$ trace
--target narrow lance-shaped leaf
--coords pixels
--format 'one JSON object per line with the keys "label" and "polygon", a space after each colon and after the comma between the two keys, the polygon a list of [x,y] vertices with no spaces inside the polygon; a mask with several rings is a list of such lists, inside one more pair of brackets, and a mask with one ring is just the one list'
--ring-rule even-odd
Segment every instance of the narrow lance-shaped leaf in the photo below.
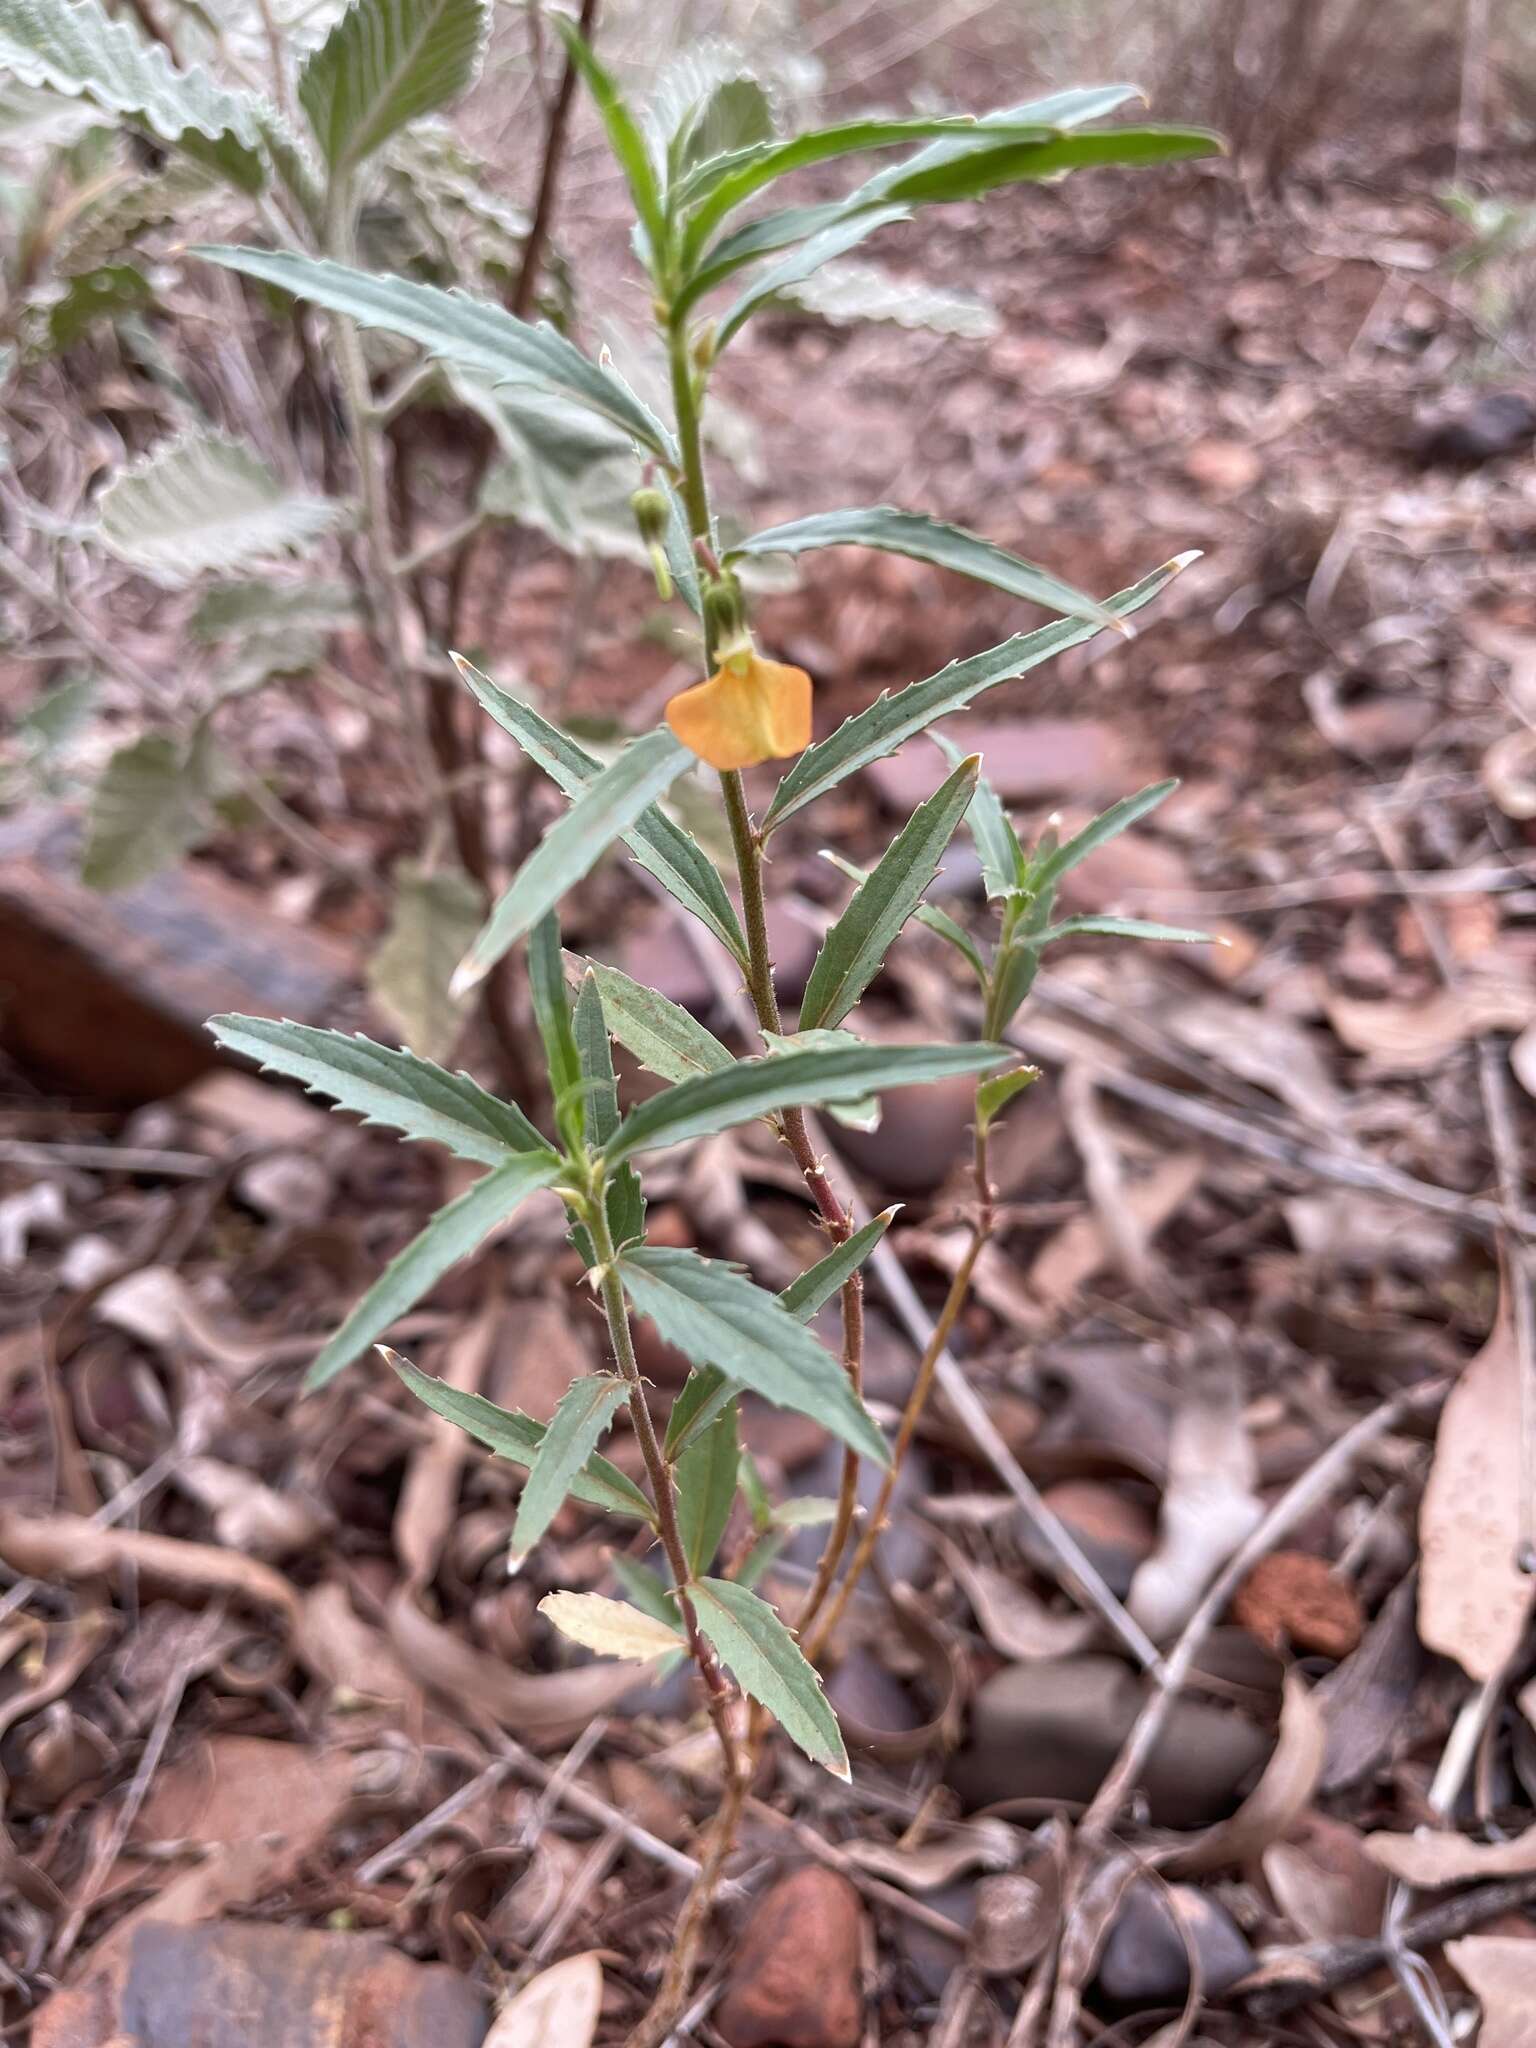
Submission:
{"label": "narrow lance-shaped leaf", "polygon": [[[987,967],[980,950],[971,936],[946,913],[935,905],[924,903],[919,905],[914,914],[915,920],[934,932],[961,953],[983,985],[987,979]],[[869,871],[844,858],[834,850],[823,848],[820,856],[857,884],[863,884],[869,878]]]}
{"label": "narrow lance-shaped leaf", "polygon": [[[1024,858],[1020,843],[995,788],[983,772],[978,775],[976,786],[965,820],[981,861],[985,890],[990,901],[1004,897],[1021,886]],[[931,734],[953,767],[958,766],[962,758],[960,751],[943,734]]]}
{"label": "narrow lance-shaped leaf", "polygon": [[887,950],[931,883],[942,855],[971,800],[979,770],[979,756],[965,759],[931,798],[918,807],[824,939],[809,976],[801,1008],[801,1029],[834,1027],[852,1010],[883,962]]}
{"label": "narrow lance-shaped leaf", "polygon": [[572,1383],[558,1404],[531,1463],[519,1503],[512,1536],[513,1552],[524,1557],[538,1542],[563,1503],[575,1477],[586,1464],[630,1390],[623,1379],[608,1373],[580,1377]]}
{"label": "narrow lance-shaped leaf", "polygon": [[679,1531],[691,1571],[696,1575],[708,1569],[722,1540],[736,1494],[739,1457],[737,1408],[734,1399],[728,1401],[709,1427],[698,1433],[675,1463]]}
{"label": "narrow lance-shaped leaf", "polygon": [[592,1593],[552,1592],[539,1603],[539,1609],[567,1638],[597,1653],[642,1663],[674,1652],[684,1643],[680,1629],[626,1604]]}
{"label": "narrow lance-shaped leaf", "polygon": [[667,430],[624,386],[548,325],[525,323],[496,305],[399,277],[376,275],[332,261],[293,253],[234,247],[200,247],[192,253],[356,320],[362,326],[390,330],[422,344],[430,354],[499,383],[532,385],[566,397],[620,426],[644,446],[670,462],[674,453]]}
{"label": "narrow lance-shaped leaf", "polygon": [[1013,1098],[1040,1078],[1040,1070],[1024,1064],[1008,1073],[989,1078],[978,1086],[976,1100],[977,1130],[984,1133],[997,1121]]}
{"label": "narrow lance-shaped leaf", "polygon": [[[537,1026],[543,1043],[552,1093],[569,1118],[581,1096],[582,1072],[562,963],[558,923],[553,911],[540,918],[530,935],[527,950],[529,986]],[[579,1131],[581,1119],[578,1114],[574,1120]]]}
{"label": "narrow lance-shaped leaf", "polygon": [[1215,943],[1211,934],[1192,929],[1172,927],[1140,919],[1094,914],[1070,917],[1045,929],[1029,943],[1042,947],[1073,936],[1101,936],[1152,942],[1188,944]]}
{"label": "narrow lance-shaped leaf", "polygon": [[[496,1454],[524,1468],[531,1467],[548,1428],[519,1411],[504,1409],[482,1396],[464,1392],[424,1372],[388,1346],[376,1347],[412,1394],[434,1412],[452,1422]],[[640,1489],[609,1461],[593,1453],[569,1484],[570,1495],[597,1509],[654,1524],[654,1510]]]}
{"label": "narrow lance-shaped leaf", "polygon": [[791,252],[754,278],[724,313],[719,322],[714,345],[717,356],[759,307],[771,301],[781,290],[803,283],[825,264],[842,257],[881,228],[910,218],[910,210],[901,206],[880,208],[831,222],[799,243]]}
{"label": "narrow lance-shaped leaf", "polygon": [[554,1184],[562,1164],[551,1152],[523,1154],[492,1170],[466,1192],[437,1213],[422,1232],[394,1258],[322,1350],[304,1382],[308,1391],[322,1386],[369,1347],[402,1315],[419,1301],[451,1267],[472,1253],[531,1193]]}
{"label": "narrow lance-shaped leaf", "polygon": [[601,116],[612,152],[624,173],[637,214],[649,241],[653,263],[661,261],[666,249],[666,222],[651,160],[637,122],[619,90],[577,28],[565,17],[556,13],[552,19]]}
{"label": "narrow lance-shaped leaf", "polygon": [[[604,1004],[596,976],[589,970],[584,978],[572,1016],[585,1093],[584,1102],[586,1136],[590,1147],[600,1148],[612,1138],[620,1120],[617,1089]],[[645,1205],[640,1180],[632,1165],[623,1165],[609,1184],[606,1207],[610,1231],[616,1247],[643,1236]],[[587,1260],[589,1267],[596,1262],[594,1257]]]}
{"label": "narrow lance-shaped leaf", "polygon": [[944,145],[872,178],[845,202],[851,208],[898,201],[914,204],[950,203],[976,198],[1007,184],[1055,179],[1073,171],[1098,167],[1151,165],[1221,154],[1223,145],[1218,135],[1205,129],[1142,125],[1055,136],[1040,142],[1006,143],[938,156]]}
{"label": "narrow lance-shaped leaf", "polygon": [[[643,814],[633,830],[624,835],[624,843],[636,861],[712,931],[742,965],[748,963],[748,947],[720,873],[696,842],[655,806]],[[454,655],[457,670],[487,713],[518,741],[531,758],[570,799],[577,796],[601,773],[601,764],[524,703],[505,692],[460,656]]]}
{"label": "narrow lance-shaped leaf", "polygon": [[[763,821],[767,832],[857,770],[896,750],[902,743],[940,719],[963,708],[988,689],[1021,676],[1055,655],[1090,640],[1100,629],[1090,621],[1062,620],[1018,636],[980,654],[951,664],[942,671],[891,696],[885,694],[802,754],[782,779]],[[1133,614],[1159,594],[1197,556],[1184,553],[1137,584],[1106,600],[1106,608],[1121,618]]]}
{"label": "narrow lance-shaped leaf", "polygon": [[399,129],[449,103],[468,88],[478,70],[490,17],[486,0],[353,0],[322,43],[306,60],[299,75],[298,96],[332,175],[345,174],[373,154]]}
{"label": "narrow lance-shaped leaf", "polygon": [[729,1581],[707,1577],[690,1589],[700,1629],[745,1692],[773,1713],[788,1736],[812,1759],[846,1782],[851,1774],[837,1720],[821,1689],[821,1680],[773,1609],[753,1591]]}
{"label": "narrow lance-shaped leaf", "polygon": [[498,959],[590,871],[615,839],[622,836],[665,789],[693,764],[693,758],[668,731],[659,728],[630,743],[614,761],[584,789],[568,811],[556,821],[494,909],[479,938],[454,977],[454,992],[480,981]]}
{"label": "narrow lance-shaped leaf", "polygon": [[770,528],[734,545],[729,559],[771,553],[797,554],[822,548],[855,545],[896,553],[956,572],[1066,616],[1089,619],[1127,633],[1127,627],[1098,600],[1031,563],[966,530],[921,514],[880,506],[817,514]]}
{"label": "narrow lance-shaped leaf", "polygon": [[329,1097],[337,1107],[359,1115],[365,1123],[398,1130],[411,1139],[441,1143],[457,1157],[495,1166],[504,1162],[509,1153],[546,1154],[548,1142],[519,1108],[488,1093],[464,1073],[452,1073],[404,1049],[386,1047],[366,1038],[290,1022],[250,1016],[224,1015],[211,1018],[208,1028],[221,1046],[256,1062],[262,1069],[300,1081],[311,1094]]}
{"label": "narrow lance-shaped leaf", "polygon": [[736,1062],[731,1068],[678,1084],[632,1109],[606,1153],[610,1163],[636,1152],[711,1134],[778,1109],[854,1099],[875,1092],[982,1070],[1001,1063],[1006,1050],[995,1045],[956,1045],[873,1045],[797,1052]]}
{"label": "narrow lance-shaped leaf", "polygon": [[1166,800],[1178,787],[1177,779],[1169,779],[1149,786],[1111,806],[1093,819],[1068,841],[1031,863],[1027,878],[1029,886],[1038,897],[1053,889],[1063,876],[1101,846],[1120,834]]}
{"label": "narrow lance-shaped leaf", "polygon": [[616,968],[594,961],[585,964],[601,995],[604,1015],[614,1036],[649,1071],[668,1081],[681,1081],[729,1067],[736,1058],[718,1038],[688,1012],[655,990],[639,983]]}
{"label": "narrow lance-shaped leaf", "polygon": [[775,1299],[734,1268],[691,1252],[647,1246],[633,1248],[619,1257],[620,1275],[635,1310],[652,1320],[663,1339],[678,1346],[697,1365],[716,1365],[729,1379],[818,1422],[863,1455],[885,1464],[889,1456],[880,1432],[854,1393],[838,1361]]}

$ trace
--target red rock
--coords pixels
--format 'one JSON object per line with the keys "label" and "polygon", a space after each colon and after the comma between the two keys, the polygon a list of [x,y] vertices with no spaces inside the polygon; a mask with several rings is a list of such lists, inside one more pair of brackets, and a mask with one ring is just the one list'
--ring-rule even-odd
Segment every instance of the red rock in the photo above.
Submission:
{"label": "red rock", "polygon": [[813,1864],[778,1880],[755,1906],[732,1964],[726,1994],[714,2017],[715,2028],[730,2048],[857,2048],[862,2033],[861,1961],[864,1912],[856,1888],[840,1874]]}
{"label": "red rock", "polygon": [[1350,1584],[1337,1576],[1324,1559],[1302,1552],[1281,1551],[1259,1561],[1238,1589],[1232,1604],[1232,1617],[1264,1644],[1278,1651],[1286,1644],[1338,1660],[1350,1654],[1359,1644],[1365,1624],[1358,1596]]}

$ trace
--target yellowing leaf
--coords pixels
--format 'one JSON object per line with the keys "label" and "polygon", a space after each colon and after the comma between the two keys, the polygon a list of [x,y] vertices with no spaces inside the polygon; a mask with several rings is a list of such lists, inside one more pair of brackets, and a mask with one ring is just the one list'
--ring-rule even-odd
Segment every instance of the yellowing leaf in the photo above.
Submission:
{"label": "yellowing leaf", "polygon": [[1486,1680],[1503,1667],[1520,1643],[1536,1582],[1519,1570],[1522,1433],[1519,1358],[1507,1302],[1503,1300],[1493,1333],[1453,1386],[1440,1418],[1433,1463],[1420,1511],[1419,1634],[1427,1648],[1455,1658],[1473,1679]]}
{"label": "yellowing leaf", "polygon": [[683,1644],[681,1635],[638,1609],[600,1595],[558,1592],[545,1596],[538,1608],[566,1637],[600,1654],[642,1662],[674,1652]]}
{"label": "yellowing leaf", "polygon": [[600,2014],[603,1986],[601,1965],[595,1951],[566,1958],[542,1972],[513,1997],[496,2018],[484,2039],[483,2048],[590,2048]]}

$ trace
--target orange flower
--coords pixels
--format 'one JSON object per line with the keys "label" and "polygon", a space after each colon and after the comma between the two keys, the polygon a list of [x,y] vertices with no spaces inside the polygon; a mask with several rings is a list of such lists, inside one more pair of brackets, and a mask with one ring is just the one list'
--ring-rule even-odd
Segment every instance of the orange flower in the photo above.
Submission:
{"label": "orange flower", "polygon": [[728,653],[713,677],[674,696],[666,706],[666,720],[677,738],[710,766],[720,771],[735,770],[800,752],[810,743],[812,727],[812,682],[805,670],[761,657],[749,641]]}

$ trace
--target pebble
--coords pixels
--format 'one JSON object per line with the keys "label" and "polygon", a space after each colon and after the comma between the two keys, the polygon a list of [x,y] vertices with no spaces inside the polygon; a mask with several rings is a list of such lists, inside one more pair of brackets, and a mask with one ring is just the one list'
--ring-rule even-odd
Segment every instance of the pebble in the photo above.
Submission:
{"label": "pebble", "polygon": [[1254,1952],[1231,1916],[1213,1897],[1193,1887],[1136,1883],[1127,1891],[1104,1947],[1096,1982],[1105,1999],[1132,2010],[1180,2004],[1189,1990],[1189,1943],[1200,1962],[1204,1995],[1218,1997],[1256,1966]]}
{"label": "pebble", "polygon": [[860,1977],[865,1913],[854,1884],[837,1872],[812,1864],[779,1879],[754,1906],[731,1966],[725,1995],[714,2016],[714,2028],[730,2048],[859,2048],[863,2013]]}

